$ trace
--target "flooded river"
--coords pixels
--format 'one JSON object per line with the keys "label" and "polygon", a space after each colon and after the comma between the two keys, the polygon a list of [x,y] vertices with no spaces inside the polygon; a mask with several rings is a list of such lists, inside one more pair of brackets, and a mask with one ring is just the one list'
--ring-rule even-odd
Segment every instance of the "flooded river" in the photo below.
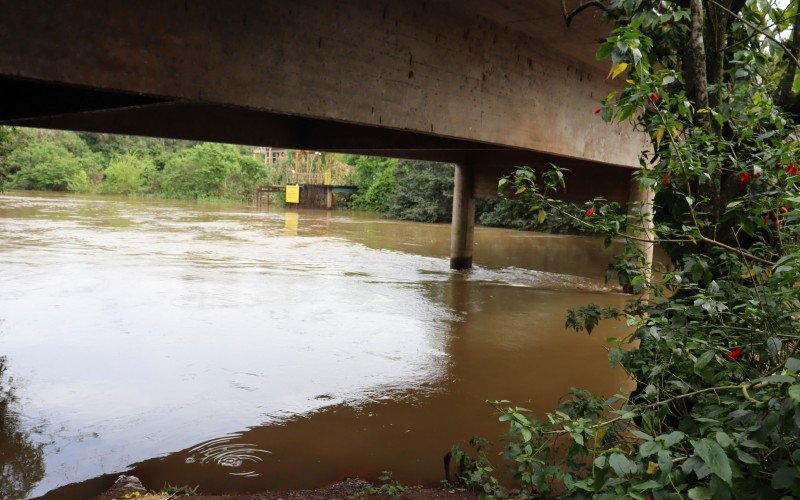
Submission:
{"label": "flooded river", "polygon": [[168,483],[197,485],[206,493],[323,486],[354,475],[373,480],[384,469],[403,482],[433,484],[443,479],[442,456],[455,443],[463,443],[475,433],[493,438],[502,430],[485,399],[508,399],[541,413],[553,408],[571,385],[611,394],[629,385],[622,372],[609,370],[603,339],[623,333],[620,325],[604,324],[591,337],[564,330],[566,309],[587,303],[621,304],[625,297],[606,288],[602,279],[609,255],[599,239],[476,228],[475,269],[467,273],[448,270],[449,226],[391,221],[359,213],[313,211],[299,212],[183,202],[18,193],[0,194],[0,355],[5,356],[2,388],[16,397],[6,418],[0,496],[14,491],[50,498],[84,498],[100,492],[127,470],[153,489]]}

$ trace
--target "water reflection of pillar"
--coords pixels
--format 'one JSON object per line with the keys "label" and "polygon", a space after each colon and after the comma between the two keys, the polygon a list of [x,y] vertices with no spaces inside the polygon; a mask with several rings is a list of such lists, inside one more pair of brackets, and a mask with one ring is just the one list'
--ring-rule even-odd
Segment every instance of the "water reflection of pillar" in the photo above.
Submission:
{"label": "water reflection of pillar", "polygon": [[645,274],[649,282],[652,269],[654,248],[653,213],[654,191],[651,189],[643,189],[636,177],[632,177],[630,183],[630,192],[628,205],[629,221],[629,225],[634,228],[629,232],[633,236],[642,240],[636,240],[636,244],[644,254],[646,267]]}
{"label": "water reflection of pillar", "polygon": [[469,337],[469,332],[471,327],[470,318],[472,293],[475,283],[469,280],[469,275],[464,273],[452,273],[447,281],[441,282],[443,295],[438,300],[443,300],[452,317],[448,322],[446,348],[449,358],[447,384],[452,392],[458,386],[463,387],[465,380],[470,380],[470,374],[468,369],[474,356]]}
{"label": "water reflection of pillar", "polygon": [[450,260],[450,268],[456,270],[466,270],[472,267],[474,225],[475,213],[474,184],[474,167],[470,165],[459,164],[455,166],[453,207],[451,233]]}
{"label": "water reflection of pillar", "polygon": [[288,211],[284,213],[285,223],[285,236],[298,236],[299,214],[296,212],[288,212]]}
{"label": "water reflection of pillar", "polygon": [[449,310],[461,320],[465,320],[469,312],[470,294],[471,284],[466,275],[453,273],[445,284],[445,302]]}

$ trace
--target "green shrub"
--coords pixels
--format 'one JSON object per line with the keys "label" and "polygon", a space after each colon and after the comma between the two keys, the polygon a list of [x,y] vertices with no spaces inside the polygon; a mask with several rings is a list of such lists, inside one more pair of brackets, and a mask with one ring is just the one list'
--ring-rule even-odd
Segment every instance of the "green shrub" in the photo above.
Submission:
{"label": "green shrub", "polygon": [[262,174],[263,167],[257,160],[240,152],[236,146],[211,143],[202,143],[173,155],[166,160],[164,167],[155,181],[159,189],[172,196],[182,198],[224,198],[247,199],[251,198]]}
{"label": "green shrub", "polygon": [[74,133],[19,129],[11,141],[8,153],[3,162],[8,179],[6,187],[23,189],[66,191],[70,180],[80,171],[98,167],[97,159]]}
{"label": "green shrub", "polygon": [[397,188],[398,184],[396,177],[396,162],[385,162],[371,170],[371,176],[369,184],[363,184],[359,185],[360,191],[353,201],[353,205],[355,209],[381,212],[387,212],[390,208],[389,200]]}
{"label": "green shrub", "polygon": [[105,171],[105,180],[102,186],[102,191],[106,193],[121,194],[129,195],[141,192],[144,187],[149,175],[154,171],[154,166],[148,159],[138,157],[132,154],[126,154],[113,157]]}
{"label": "green shrub", "polygon": [[452,212],[453,184],[454,169],[452,165],[439,163],[415,161],[400,161],[397,165],[395,171],[395,187],[386,200],[386,211],[390,217],[402,220],[410,220],[428,222],[444,222],[450,220]]}
{"label": "green shrub", "polygon": [[91,192],[94,187],[88,175],[85,170],[81,169],[74,172],[67,180],[67,190],[72,192],[85,193]]}

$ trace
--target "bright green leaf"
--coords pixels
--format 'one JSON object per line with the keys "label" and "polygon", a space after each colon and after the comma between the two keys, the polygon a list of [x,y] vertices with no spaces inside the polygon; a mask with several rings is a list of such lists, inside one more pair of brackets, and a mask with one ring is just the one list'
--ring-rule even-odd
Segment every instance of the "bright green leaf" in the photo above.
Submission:
{"label": "bright green leaf", "polygon": [[727,483],[731,485],[732,473],[729,460],[723,449],[718,443],[707,438],[692,442],[695,454],[709,467],[714,474]]}
{"label": "bright green leaf", "polygon": [[800,403],[800,384],[797,384],[790,386],[788,390],[788,394],[791,399],[797,403]]}
{"label": "bright green leaf", "polygon": [[800,473],[797,467],[782,467],[776,471],[772,479],[772,487],[778,490],[791,488],[794,482],[800,479]]}

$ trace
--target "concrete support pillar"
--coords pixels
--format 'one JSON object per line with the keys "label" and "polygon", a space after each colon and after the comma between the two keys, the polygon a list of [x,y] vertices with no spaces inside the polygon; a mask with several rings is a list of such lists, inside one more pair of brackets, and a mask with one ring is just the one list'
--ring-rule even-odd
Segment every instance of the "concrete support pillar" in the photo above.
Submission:
{"label": "concrete support pillar", "polygon": [[642,189],[640,184],[637,179],[632,176],[630,182],[630,192],[628,205],[629,223],[630,225],[629,234],[637,238],[645,239],[650,241],[640,241],[634,240],[636,244],[644,254],[646,267],[645,276],[649,282],[651,276],[652,270],[654,248],[653,213],[654,191],[651,189]]}
{"label": "concrete support pillar", "polygon": [[474,166],[470,165],[457,164],[455,168],[453,206],[451,229],[450,264],[450,268],[456,270],[466,270],[472,267],[475,208],[474,188],[475,180]]}

